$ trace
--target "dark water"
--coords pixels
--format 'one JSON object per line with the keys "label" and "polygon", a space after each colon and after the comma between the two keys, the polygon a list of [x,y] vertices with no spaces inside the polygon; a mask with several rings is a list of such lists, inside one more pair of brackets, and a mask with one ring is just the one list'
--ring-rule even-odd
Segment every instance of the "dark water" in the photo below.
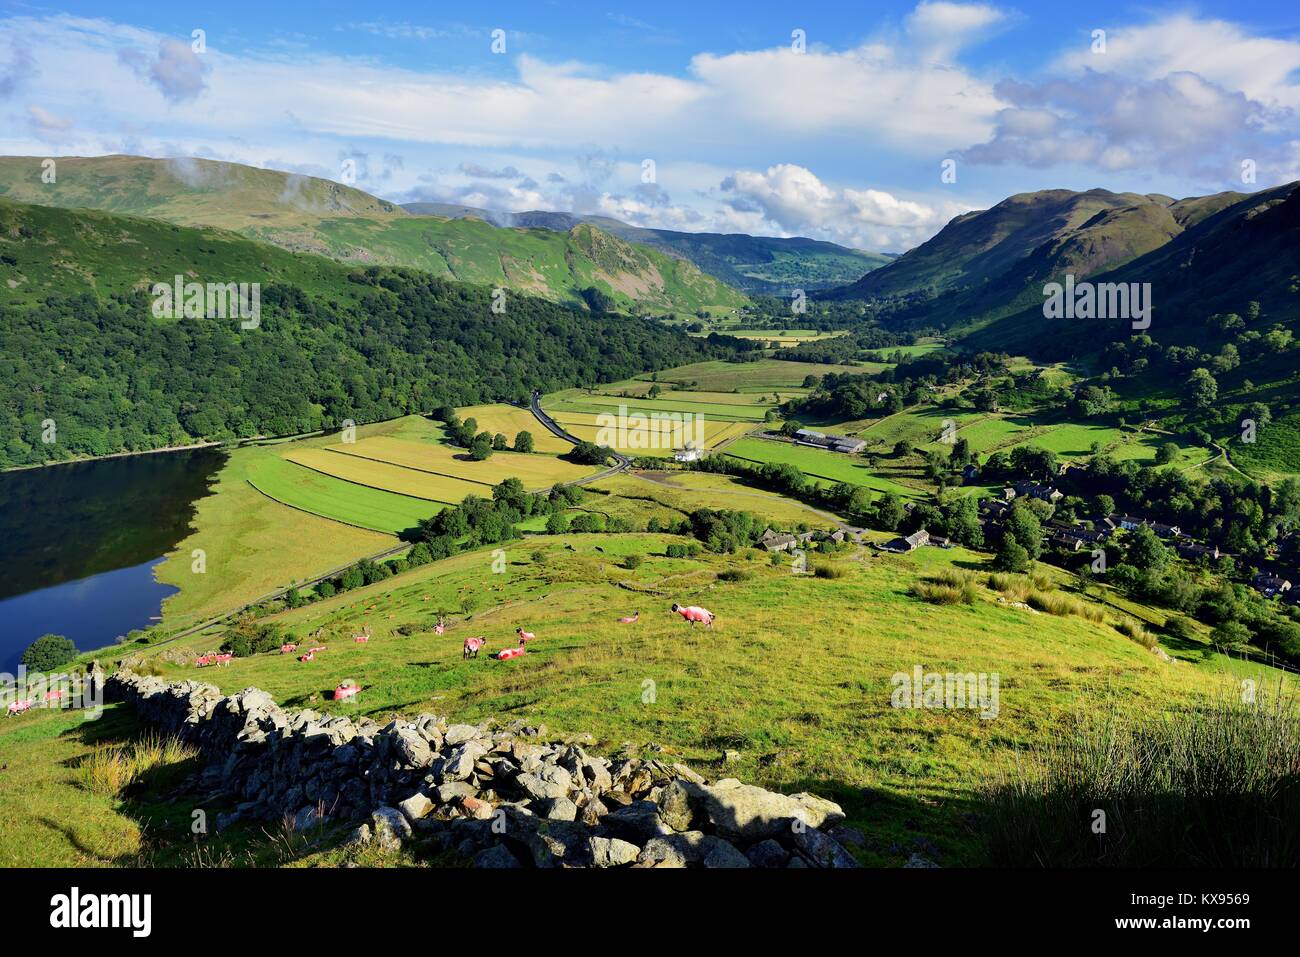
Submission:
{"label": "dark water", "polygon": [[151,569],[190,531],[195,502],[207,493],[225,457],[218,449],[205,449],[112,459],[0,474],[0,671],[12,672],[26,646],[42,633],[62,634],[84,649],[104,646],[133,629],[148,627],[174,588],[154,582]]}

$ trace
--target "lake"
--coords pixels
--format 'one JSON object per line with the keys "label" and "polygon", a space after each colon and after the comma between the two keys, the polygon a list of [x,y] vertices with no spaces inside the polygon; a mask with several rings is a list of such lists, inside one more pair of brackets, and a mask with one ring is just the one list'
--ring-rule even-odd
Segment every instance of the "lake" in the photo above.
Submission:
{"label": "lake", "polygon": [[12,673],[29,643],[43,633],[63,634],[85,650],[112,644],[117,637],[155,623],[163,601],[177,589],[154,581],[152,570],[175,545],[190,533],[195,501],[207,494],[226,454],[214,448],[180,452],[150,454],[0,473],[0,671]]}

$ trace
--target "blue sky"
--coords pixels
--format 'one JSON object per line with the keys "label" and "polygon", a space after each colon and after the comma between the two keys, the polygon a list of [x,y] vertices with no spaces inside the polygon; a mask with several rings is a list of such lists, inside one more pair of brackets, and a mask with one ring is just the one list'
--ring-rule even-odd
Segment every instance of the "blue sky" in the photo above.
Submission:
{"label": "blue sky", "polygon": [[[0,3],[0,152],[36,156],[117,153],[222,159],[340,179],[396,201],[429,200],[513,210],[541,208],[605,214],[652,227],[814,236],[871,249],[900,251],[922,241],[961,211],[988,206],[1015,192],[1052,187],[1188,194],[1261,188],[1300,177],[1300,5],[1279,2],[1198,4],[875,2],[579,4],[119,3]],[[503,31],[504,51],[493,51],[493,30]]]}

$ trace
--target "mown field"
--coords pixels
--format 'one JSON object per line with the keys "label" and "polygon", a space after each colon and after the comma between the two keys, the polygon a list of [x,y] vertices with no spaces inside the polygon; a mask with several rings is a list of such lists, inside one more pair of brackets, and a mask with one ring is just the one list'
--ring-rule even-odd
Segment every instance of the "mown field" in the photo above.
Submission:
{"label": "mown field", "polygon": [[826,483],[845,482],[881,492],[891,492],[905,498],[920,498],[917,490],[894,481],[882,474],[880,469],[870,469],[860,457],[831,452],[781,441],[748,437],[731,444],[725,451],[728,456],[749,463],[776,463],[794,465],[810,478]]}
{"label": "mown field", "polygon": [[[344,444],[338,434],[240,448],[234,451],[219,475],[214,494],[199,501],[191,533],[158,568],[157,578],[182,589],[163,605],[163,627],[170,631],[234,609],[283,587],[310,579],[362,557],[399,545],[398,534],[470,494],[490,498],[491,487],[508,477],[518,477],[529,488],[538,490],[591,473],[597,469],[565,462],[540,447],[564,451],[572,446],[549,434],[529,412],[508,406],[481,406],[460,410],[462,417],[477,417],[480,429],[507,431],[511,443],[519,430],[531,431],[540,450],[535,454],[495,453],[484,462],[470,462],[462,450],[447,445],[440,426],[418,415],[357,428],[356,441]],[[194,549],[202,550],[207,569],[201,574],[191,571]]]}
{"label": "mown field", "polygon": [[861,374],[877,371],[883,367],[866,364],[854,366],[827,365],[774,359],[763,359],[752,362],[734,363],[719,360],[694,363],[655,373],[648,373],[636,378],[641,381],[675,385],[681,388],[720,392],[768,392],[779,389],[801,388],[804,381],[809,375],[819,376],[829,373],[846,373]]}
{"label": "mown field", "polygon": [[[980,863],[982,788],[1013,764],[1022,748],[1050,743],[1060,720],[1115,703],[1124,715],[1148,717],[1184,708],[1233,688],[1242,671],[1194,654],[1169,665],[1107,625],[1076,616],[1052,617],[1000,604],[980,578],[972,605],[929,605],[907,594],[916,578],[952,568],[980,570],[986,559],[962,550],[924,549],[912,556],[884,556],[863,548],[812,561],[840,569],[839,579],[796,573],[758,553],[666,558],[667,535],[541,537],[508,546],[506,571],[494,575],[490,549],[460,555],[276,617],[296,638],[316,634],[327,649],[308,665],[275,653],[237,660],[228,669],[195,669],[185,656],[216,646],[218,636],[194,636],[154,649],[155,664],[168,679],[199,677],[231,691],[260,686],[288,706],[376,717],[432,711],[471,721],[504,716],[545,723],[558,733],[592,733],[598,753],[653,741],[710,776],[734,776],[785,791],[810,790],[836,799],[871,840],[862,857],[869,865],[900,865],[922,841],[943,866]],[[56,711],[0,723],[0,741],[13,770],[39,766],[39,773],[0,775],[0,863],[111,864],[194,853],[188,817],[154,812],[149,789],[130,800],[86,791],[77,764],[92,750],[96,729]],[[892,677],[920,665],[929,671],[998,674],[997,717],[982,720],[974,710],[901,709],[891,706]],[[516,661],[461,660],[460,646],[465,635],[487,635],[489,651],[513,644],[518,625],[539,635]],[[692,629],[667,610],[673,601],[703,604],[719,616],[714,630]],[[258,838],[240,828],[210,844],[210,860]],[[347,677],[363,686],[355,703],[333,703],[328,690]],[[303,847],[295,860],[336,862],[335,853]],[[436,637],[431,629],[439,612],[452,616],[447,634]],[[364,624],[374,635],[367,646],[346,639]],[[124,717],[106,716],[104,733],[122,734]],[[624,555],[644,557],[635,571],[621,567]],[[636,625],[619,625],[618,616],[640,611]],[[740,752],[739,762],[723,765],[726,748]],[[1256,668],[1251,674],[1267,684],[1277,676]],[[719,572],[739,573],[743,581],[722,581]]]}

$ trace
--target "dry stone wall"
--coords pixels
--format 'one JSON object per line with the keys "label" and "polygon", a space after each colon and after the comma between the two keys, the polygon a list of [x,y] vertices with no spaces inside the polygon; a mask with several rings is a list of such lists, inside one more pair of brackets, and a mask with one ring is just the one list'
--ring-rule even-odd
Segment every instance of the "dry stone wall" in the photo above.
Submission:
{"label": "dry stone wall", "polygon": [[339,821],[357,825],[351,840],[394,848],[414,839],[483,867],[855,867],[857,862],[841,843],[861,836],[842,825],[840,806],[811,794],[784,795],[729,779],[710,783],[685,765],[631,756],[600,757],[587,752],[580,744],[547,740],[545,729],[515,722],[502,728],[458,723],[430,714],[380,725],[372,720],[281,709],[267,693],[252,687],[231,696],[196,680],[175,683],[123,670],[105,680],[106,699],[131,703],[143,720],[197,747],[207,763],[194,785],[199,792],[233,799],[237,809],[217,818],[218,829],[240,821],[291,817],[301,830]]}

